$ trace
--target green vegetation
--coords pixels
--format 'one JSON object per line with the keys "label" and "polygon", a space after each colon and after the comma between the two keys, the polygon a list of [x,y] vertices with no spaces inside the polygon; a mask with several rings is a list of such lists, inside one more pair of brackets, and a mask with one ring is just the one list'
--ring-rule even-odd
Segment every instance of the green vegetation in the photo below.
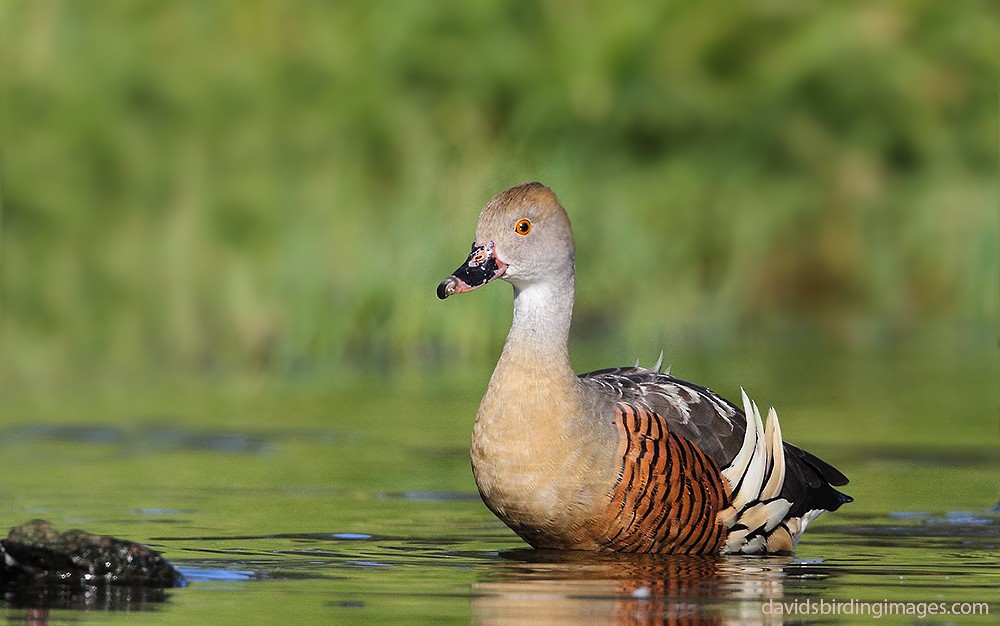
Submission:
{"label": "green vegetation", "polygon": [[800,329],[839,340],[865,341],[962,328],[992,349],[998,307],[997,178],[1000,23],[992,3],[893,2],[875,3],[772,2],[725,6],[710,3],[641,1],[508,3],[497,0],[458,2],[101,1],[6,0],[0,4],[0,189],[2,193],[2,356],[8,385],[83,371],[260,369],[270,372],[426,366],[491,360],[506,329],[509,295],[501,288],[439,305],[434,285],[463,260],[479,208],[490,196],[515,183],[538,179],[555,188],[575,223],[580,278],[575,341],[592,349],[655,356],[652,345]]}

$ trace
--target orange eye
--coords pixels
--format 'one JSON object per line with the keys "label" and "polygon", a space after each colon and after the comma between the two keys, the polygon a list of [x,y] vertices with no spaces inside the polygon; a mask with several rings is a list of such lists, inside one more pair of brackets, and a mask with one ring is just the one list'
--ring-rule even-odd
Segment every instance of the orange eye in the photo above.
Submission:
{"label": "orange eye", "polygon": [[526,235],[530,232],[531,228],[531,222],[527,219],[522,219],[517,222],[515,226],[515,230],[518,234],[522,235]]}

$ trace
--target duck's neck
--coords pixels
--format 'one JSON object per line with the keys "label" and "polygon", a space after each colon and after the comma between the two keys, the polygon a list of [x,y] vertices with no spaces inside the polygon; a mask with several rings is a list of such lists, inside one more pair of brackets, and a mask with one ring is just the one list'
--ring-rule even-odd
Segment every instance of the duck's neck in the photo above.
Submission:
{"label": "duck's neck", "polygon": [[571,267],[564,276],[554,276],[548,280],[515,286],[514,311],[512,325],[494,375],[494,384],[499,383],[498,376],[510,382],[520,380],[530,383],[537,383],[543,389],[551,385],[556,389],[569,385],[575,378],[568,355],[568,338],[572,314],[574,295],[574,276]]}

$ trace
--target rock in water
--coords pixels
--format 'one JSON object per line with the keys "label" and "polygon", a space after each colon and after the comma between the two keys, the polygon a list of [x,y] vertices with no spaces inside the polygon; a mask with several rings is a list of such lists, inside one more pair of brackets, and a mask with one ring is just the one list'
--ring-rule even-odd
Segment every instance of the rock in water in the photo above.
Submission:
{"label": "rock in water", "polygon": [[106,584],[165,588],[183,585],[183,576],[157,552],[139,544],[124,540],[89,533],[76,529],[58,533],[48,521],[35,520],[23,525],[12,528],[5,539],[0,540],[0,552],[3,556],[3,562],[0,566],[4,579],[27,579],[42,582],[74,582],[92,585]]}

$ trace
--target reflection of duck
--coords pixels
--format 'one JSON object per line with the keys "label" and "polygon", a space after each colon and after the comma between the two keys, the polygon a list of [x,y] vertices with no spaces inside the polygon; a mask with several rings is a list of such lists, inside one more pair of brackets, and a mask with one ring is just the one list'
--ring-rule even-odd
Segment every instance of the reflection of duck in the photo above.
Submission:
{"label": "reflection of duck", "polygon": [[439,298],[471,290],[499,277],[514,285],[514,319],[504,349],[477,414],[472,443],[472,461],[477,484],[488,507],[532,546],[631,552],[711,553],[724,552],[789,552],[808,523],[825,510],[834,510],[851,499],[832,487],[848,481],[838,470],[803,450],[782,442],[777,417],[772,408],[765,428],[757,407],[743,394],[743,411],[709,390],[658,371],[637,367],[602,370],[577,377],[570,367],[567,344],[574,294],[574,251],[569,219],[553,193],[538,182],[512,188],[491,199],[482,212],[468,261],[438,286]]}
{"label": "reflection of duck", "polygon": [[782,596],[784,568],[790,560],[786,556],[751,562],[745,557],[722,557],[711,555],[657,555],[643,554],[599,555],[582,551],[520,550],[501,554],[508,562],[491,570],[490,579],[473,584],[472,621],[477,624],[574,623],[654,624],[717,624],[745,619],[752,624],[766,621],[767,616],[761,613],[762,602]]}

